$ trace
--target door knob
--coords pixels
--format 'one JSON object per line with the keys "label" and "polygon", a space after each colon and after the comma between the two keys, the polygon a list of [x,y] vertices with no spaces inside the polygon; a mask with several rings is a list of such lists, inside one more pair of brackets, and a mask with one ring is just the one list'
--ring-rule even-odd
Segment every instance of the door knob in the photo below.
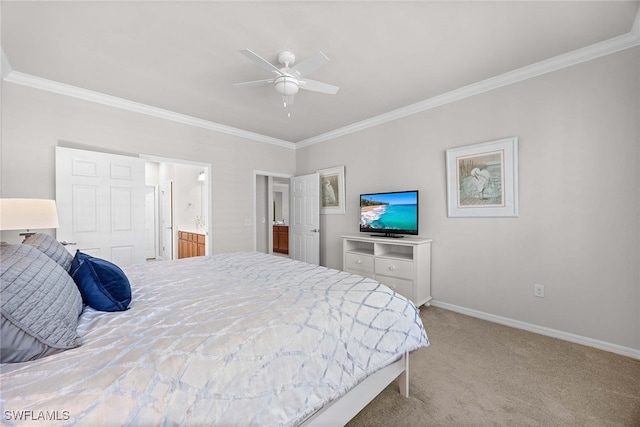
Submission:
{"label": "door knob", "polygon": [[76,243],[74,242],[69,242],[65,240],[62,240],[60,243],[65,246],[68,245],[76,245]]}
{"label": "door knob", "polygon": [[321,230],[317,229],[313,229],[309,231],[316,233],[317,233]]}

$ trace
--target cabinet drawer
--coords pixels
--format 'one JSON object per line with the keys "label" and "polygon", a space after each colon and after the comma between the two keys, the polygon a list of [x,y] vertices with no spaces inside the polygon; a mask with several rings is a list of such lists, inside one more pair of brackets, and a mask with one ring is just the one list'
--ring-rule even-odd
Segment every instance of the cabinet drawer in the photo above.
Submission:
{"label": "cabinet drawer", "polygon": [[409,299],[413,300],[414,297],[413,292],[413,282],[409,280],[395,278],[391,277],[381,276],[377,276],[376,279],[381,283],[387,286],[396,292],[400,294]]}
{"label": "cabinet drawer", "polygon": [[355,253],[345,253],[345,264],[344,269],[348,269],[355,270],[359,272],[372,273],[374,272],[374,260],[373,256],[369,256]]}
{"label": "cabinet drawer", "polygon": [[389,258],[377,258],[375,265],[375,272],[377,274],[408,279],[413,279],[413,262],[404,260]]}

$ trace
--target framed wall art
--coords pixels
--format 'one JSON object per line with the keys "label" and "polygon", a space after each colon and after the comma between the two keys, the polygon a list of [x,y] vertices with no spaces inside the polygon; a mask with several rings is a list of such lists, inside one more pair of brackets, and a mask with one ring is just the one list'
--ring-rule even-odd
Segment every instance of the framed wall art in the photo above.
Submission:
{"label": "framed wall art", "polygon": [[332,167],[334,168],[323,169],[318,171],[320,178],[320,214],[345,214],[345,170],[344,166]]}
{"label": "framed wall art", "polygon": [[518,142],[516,136],[504,139],[460,147],[446,150],[448,217],[519,217],[518,196]]}

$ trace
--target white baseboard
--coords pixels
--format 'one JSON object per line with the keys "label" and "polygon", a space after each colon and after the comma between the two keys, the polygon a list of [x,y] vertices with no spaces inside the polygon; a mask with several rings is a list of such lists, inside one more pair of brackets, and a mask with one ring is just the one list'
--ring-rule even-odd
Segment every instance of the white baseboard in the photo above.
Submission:
{"label": "white baseboard", "polygon": [[636,359],[640,359],[640,350],[622,346],[615,344],[544,327],[528,323],[467,308],[435,300],[432,300],[430,305],[466,315],[496,323],[563,340],[600,349]]}

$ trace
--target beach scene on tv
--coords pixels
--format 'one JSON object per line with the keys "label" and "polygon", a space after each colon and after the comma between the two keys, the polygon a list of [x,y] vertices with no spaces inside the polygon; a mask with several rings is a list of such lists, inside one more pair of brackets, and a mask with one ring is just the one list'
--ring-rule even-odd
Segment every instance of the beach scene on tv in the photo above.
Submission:
{"label": "beach scene on tv", "polygon": [[417,231],[417,222],[418,192],[399,192],[397,193],[387,193],[381,194],[361,195],[360,201],[361,217],[361,230],[364,231],[402,230],[406,231],[413,230]]}

